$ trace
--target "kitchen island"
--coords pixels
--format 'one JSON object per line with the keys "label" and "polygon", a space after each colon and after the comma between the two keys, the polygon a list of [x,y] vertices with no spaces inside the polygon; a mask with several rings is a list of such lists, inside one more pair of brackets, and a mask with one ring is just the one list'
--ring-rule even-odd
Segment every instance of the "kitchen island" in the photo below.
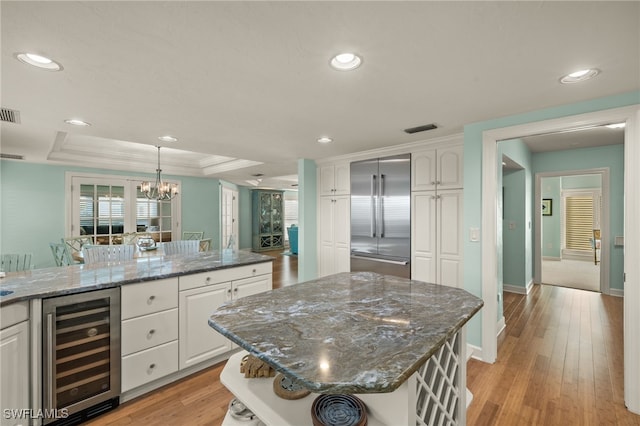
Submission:
{"label": "kitchen island", "polygon": [[[224,305],[214,312],[209,321],[210,326],[302,387],[316,394],[357,394],[367,404],[370,424],[435,424],[445,423],[464,424],[466,379],[464,325],[483,305],[482,300],[460,289],[366,272],[338,274],[280,289],[247,297]],[[309,409],[314,394],[295,402],[286,401],[290,409],[278,408],[284,402],[262,400],[274,396],[255,391],[266,379],[235,379],[233,371],[221,375],[222,382],[265,423],[274,425],[296,424],[303,415],[311,422]],[[228,364],[228,369],[239,369],[232,358]]]}
{"label": "kitchen island", "polygon": [[[272,257],[243,251],[230,253],[210,252],[154,256],[125,261],[40,269],[6,274],[0,281],[0,356],[3,360],[1,367],[0,403],[3,408],[40,410],[55,413],[54,408],[85,420],[117,405],[225,360],[237,350],[228,339],[212,332],[207,323],[211,310],[227,301],[272,289]],[[24,417],[17,417],[7,424],[24,424]],[[93,364],[102,369],[94,373]],[[64,323],[73,318],[74,324]]]}

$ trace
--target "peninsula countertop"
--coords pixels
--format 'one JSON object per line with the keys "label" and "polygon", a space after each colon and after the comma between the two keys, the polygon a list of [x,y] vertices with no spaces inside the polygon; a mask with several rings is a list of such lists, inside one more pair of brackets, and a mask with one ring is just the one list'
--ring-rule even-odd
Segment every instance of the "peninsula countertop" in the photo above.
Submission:
{"label": "peninsula countertop", "polygon": [[136,282],[156,280],[190,274],[272,261],[273,257],[241,250],[228,257],[220,251],[202,252],[192,254],[170,255],[143,257],[129,261],[86,265],[73,265],[65,267],[56,267],[37,269],[20,272],[7,273],[5,277],[0,279],[0,290],[13,292],[0,298],[0,306],[8,305],[15,302],[37,298],[52,297],[119,286]]}
{"label": "peninsula countertop", "polygon": [[251,353],[311,391],[318,393],[381,393],[394,391],[423,364],[483,306],[482,300],[461,289],[367,272],[337,274],[247,297],[225,304],[216,310],[209,319],[210,326]]}

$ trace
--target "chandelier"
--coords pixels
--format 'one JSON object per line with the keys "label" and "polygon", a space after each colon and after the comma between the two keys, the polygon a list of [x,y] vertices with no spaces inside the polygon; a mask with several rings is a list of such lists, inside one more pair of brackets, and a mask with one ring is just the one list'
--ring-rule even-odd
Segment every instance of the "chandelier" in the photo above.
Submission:
{"label": "chandelier", "polygon": [[178,193],[178,184],[172,183],[162,182],[160,163],[160,146],[157,146],[158,152],[158,166],[156,170],[156,178],[155,185],[153,188],[150,181],[146,181],[142,182],[140,188],[142,193],[149,199],[154,199],[160,201],[172,200]]}

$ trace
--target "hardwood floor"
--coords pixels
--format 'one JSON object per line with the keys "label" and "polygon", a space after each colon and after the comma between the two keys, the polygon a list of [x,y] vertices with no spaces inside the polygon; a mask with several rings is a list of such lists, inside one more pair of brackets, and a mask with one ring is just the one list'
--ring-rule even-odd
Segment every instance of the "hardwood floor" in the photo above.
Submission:
{"label": "hardwood floor", "polygon": [[[467,425],[640,425],[640,417],[627,411],[623,402],[623,299],[590,292],[558,287],[536,285],[529,297],[505,292],[504,311],[507,327],[500,337],[498,361],[493,366],[473,359],[468,362],[468,387],[475,396],[467,414]],[[94,426],[135,425],[220,425],[232,396],[220,383],[219,376],[224,364],[218,365],[129,402],[89,423]],[[274,288],[297,282],[297,257],[283,256],[278,252],[266,253],[274,256],[273,273]]]}
{"label": "hardwood floor", "polygon": [[499,339],[498,361],[492,366],[473,359],[467,365],[468,386],[475,397],[466,415],[469,425],[640,425],[640,417],[626,410],[623,397],[623,299],[580,290],[536,284],[533,291],[527,296],[510,293],[504,294],[504,313],[507,326]]}
{"label": "hardwood floor", "polygon": [[[221,425],[227,410],[228,404],[234,396],[220,383],[219,376],[225,364],[221,363],[179,381],[171,384],[131,401],[125,403],[116,409],[97,418],[86,424],[94,426],[141,425],[188,425],[199,426],[204,425],[217,426]],[[297,257],[282,255],[282,250],[261,253],[274,257],[273,268],[273,289],[288,285],[297,283]]]}

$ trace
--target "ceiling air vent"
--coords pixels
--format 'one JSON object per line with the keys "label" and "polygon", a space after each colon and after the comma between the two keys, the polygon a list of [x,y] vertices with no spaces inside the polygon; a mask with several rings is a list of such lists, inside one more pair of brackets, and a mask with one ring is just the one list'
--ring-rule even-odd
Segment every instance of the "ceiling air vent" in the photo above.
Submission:
{"label": "ceiling air vent", "polygon": [[6,108],[2,107],[0,110],[0,121],[14,123],[20,124],[20,115],[19,111],[13,110]]}
{"label": "ceiling air vent", "polygon": [[0,153],[0,158],[3,159],[23,160],[24,160],[24,156],[23,155],[11,154]]}
{"label": "ceiling air vent", "polygon": [[431,130],[435,129],[438,127],[434,124],[426,124],[428,125],[424,125],[411,128],[403,129],[406,133],[410,134]]}

